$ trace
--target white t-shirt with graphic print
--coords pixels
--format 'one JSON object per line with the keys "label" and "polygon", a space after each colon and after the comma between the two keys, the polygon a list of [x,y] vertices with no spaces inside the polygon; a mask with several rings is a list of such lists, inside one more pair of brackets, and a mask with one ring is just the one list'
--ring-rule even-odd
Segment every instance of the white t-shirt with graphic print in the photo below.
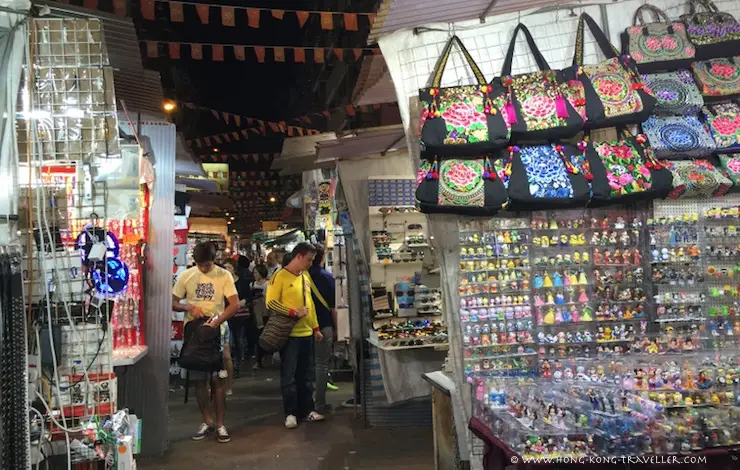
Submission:
{"label": "white t-shirt with graphic print", "polygon": [[[207,317],[219,315],[225,310],[225,298],[238,295],[232,275],[227,270],[215,265],[212,270],[204,274],[195,266],[184,271],[178,279],[173,288],[173,295],[181,299],[185,299],[187,303],[199,307]],[[185,317],[185,323],[193,319],[189,313]]]}

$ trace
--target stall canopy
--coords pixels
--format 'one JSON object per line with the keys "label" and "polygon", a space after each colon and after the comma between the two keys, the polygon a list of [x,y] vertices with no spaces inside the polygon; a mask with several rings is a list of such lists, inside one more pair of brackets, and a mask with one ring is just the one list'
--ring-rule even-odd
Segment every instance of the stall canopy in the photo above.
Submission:
{"label": "stall canopy", "polygon": [[384,155],[389,152],[406,148],[406,142],[403,127],[399,125],[380,128],[359,130],[353,134],[332,140],[322,142],[317,145],[317,157],[316,162],[319,164],[354,158],[360,158],[371,155]]}
{"label": "stall canopy", "polygon": [[364,57],[353,94],[352,102],[357,106],[378,104],[395,102],[397,98],[393,84],[385,60],[382,55],[373,55]]}
{"label": "stall canopy", "polygon": [[280,155],[274,158],[271,168],[271,170],[279,170],[283,175],[292,174],[300,174],[305,171],[319,168],[316,163],[316,147],[320,142],[336,139],[336,134],[331,132],[316,135],[286,138],[284,142],[282,151]]}
{"label": "stall canopy", "polygon": [[383,0],[368,38],[368,43],[375,43],[379,37],[399,30],[412,28],[433,23],[451,23],[478,18],[484,19],[489,16],[558,4],[563,2],[549,0],[461,0],[453,2],[446,0]]}

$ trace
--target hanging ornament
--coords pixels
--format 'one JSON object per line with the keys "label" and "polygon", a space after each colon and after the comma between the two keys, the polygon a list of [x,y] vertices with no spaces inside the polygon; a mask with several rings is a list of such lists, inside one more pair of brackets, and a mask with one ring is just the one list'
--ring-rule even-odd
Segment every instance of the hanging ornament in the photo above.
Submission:
{"label": "hanging ornament", "polygon": [[127,266],[118,258],[108,258],[105,263],[98,263],[91,272],[93,283],[97,292],[105,296],[117,295],[126,288],[129,278],[129,271]]}

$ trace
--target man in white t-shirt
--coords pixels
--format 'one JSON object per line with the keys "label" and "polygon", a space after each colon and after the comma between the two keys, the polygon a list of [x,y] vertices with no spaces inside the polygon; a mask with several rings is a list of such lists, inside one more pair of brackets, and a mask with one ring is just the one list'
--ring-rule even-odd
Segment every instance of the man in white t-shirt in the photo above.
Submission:
{"label": "man in white t-shirt", "polygon": [[[181,274],[173,288],[173,310],[185,312],[185,323],[200,317],[210,318],[206,324],[211,327],[220,329],[222,346],[229,343],[229,332],[227,320],[235,313],[239,306],[239,301],[233,277],[228,271],[215,265],[216,250],[211,242],[199,243],[194,249],[193,256],[196,266],[189,268]],[[223,424],[225,408],[225,380],[219,377],[218,372],[189,371],[189,378],[194,381],[196,398],[203,417],[203,422],[196,434],[192,436],[193,440],[201,440],[208,436],[215,427],[219,442],[225,443],[230,441],[230,437]],[[214,394],[215,422],[211,411],[208,384],[209,379]],[[224,299],[228,300],[228,306],[225,306]],[[181,303],[183,298],[188,303]]]}

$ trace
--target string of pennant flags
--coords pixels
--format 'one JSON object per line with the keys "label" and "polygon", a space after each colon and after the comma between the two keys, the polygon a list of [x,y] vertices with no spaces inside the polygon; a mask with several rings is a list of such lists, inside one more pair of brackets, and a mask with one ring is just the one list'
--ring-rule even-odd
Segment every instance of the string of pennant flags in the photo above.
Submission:
{"label": "string of pennant flags", "polygon": [[[273,19],[281,21],[286,20],[286,13],[295,18],[299,27],[303,28],[311,17],[319,17],[321,28],[325,30],[333,30],[337,27],[349,31],[359,31],[359,18],[365,18],[369,26],[373,24],[376,13],[363,13],[305,10],[279,9],[252,7],[217,5],[204,3],[161,0],[141,0],[140,10],[143,18],[147,20],[157,20],[157,5],[163,6],[162,10],[168,10],[170,22],[185,22],[185,7],[195,10],[202,24],[211,24],[212,21],[226,27],[236,27],[237,23],[246,20],[248,27],[256,29],[260,28],[262,24],[262,13],[269,14]],[[210,14],[215,10],[215,15]]]}
{"label": "string of pennant flags", "polygon": [[227,124],[233,124],[239,127],[256,127],[260,129],[260,134],[265,135],[267,128],[277,133],[287,133],[292,136],[293,134],[302,135],[311,135],[311,132],[318,133],[315,129],[309,129],[301,127],[287,125],[286,121],[268,121],[253,117],[244,116],[233,113],[218,110],[199,105],[189,102],[181,102],[182,106],[190,109],[208,112],[213,115],[214,118]]}
{"label": "string of pennant flags", "polygon": [[[271,58],[274,63],[284,63],[292,59],[292,63],[307,63],[307,53],[310,53],[313,63],[325,63],[333,54],[339,61],[352,60],[357,61],[367,52],[377,56],[381,54],[380,49],[375,47],[355,48],[332,48],[313,46],[276,46],[258,45],[184,42],[149,40],[140,40],[146,45],[147,58],[159,58],[182,59],[185,48],[189,49],[189,57],[194,60],[210,60],[216,62],[223,62],[227,59],[226,51],[231,51],[233,59],[244,62],[247,58],[247,50],[251,51],[258,63],[264,63]],[[210,56],[203,53],[210,49]],[[267,51],[272,53],[268,56]]]}
{"label": "string of pennant flags", "polygon": [[219,162],[225,162],[231,160],[241,160],[245,162],[251,161],[256,164],[260,162],[269,162],[278,154],[264,153],[262,154],[217,154],[199,155],[199,157],[202,161]]}
{"label": "string of pennant flags", "polygon": [[[265,136],[265,128],[244,128],[237,131],[232,131],[186,140],[187,144],[191,147],[194,145],[200,149],[217,145],[221,145],[227,143],[231,143],[249,139],[250,133],[256,135]],[[292,137],[297,135],[301,136],[310,135],[316,135],[321,133],[321,131],[304,129],[293,126],[287,126],[287,135]]]}

